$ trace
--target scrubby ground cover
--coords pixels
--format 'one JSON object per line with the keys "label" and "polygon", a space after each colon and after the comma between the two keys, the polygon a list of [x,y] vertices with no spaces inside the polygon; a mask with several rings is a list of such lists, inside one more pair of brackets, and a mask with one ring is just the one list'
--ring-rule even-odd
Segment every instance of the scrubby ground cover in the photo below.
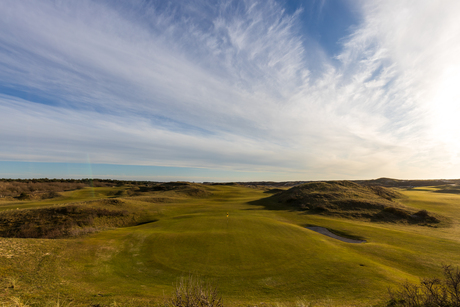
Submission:
{"label": "scrubby ground cover", "polygon": [[377,222],[381,221],[388,222],[400,222],[431,226],[439,223],[443,220],[441,216],[436,216],[426,210],[414,210],[414,208],[402,205],[398,200],[404,196],[395,190],[373,185],[367,186],[348,181],[331,181],[327,182],[312,182],[296,186],[288,190],[279,192],[272,197],[274,201],[282,204],[281,209],[291,206],[295,208],[315,213],[342,217],[359,218]]}
{"label": "scrubby ground cover", "polygon": [[460,271],[459,266],[455,268],[449,265],[443,265],[444,274],[443,278],[422,278],[419,285],[406,282],[401,285],[397,290],[390,290],[390,297],[389,306],[403,306],[408,307],[431,306],[460,307]]}
{"label": "scrubby ground cover", "polygon": [[[12,208],[20,203],[23,209],[5,210],[0,217],[12,215],[17,217],[77,206],[85,214],[99,220],[94,233],[72,237],[65,233],[59,239],[0,238],[0,302],[8,302],[13,296],[30,305],[45,305],[58,299],[63,304],[108,306],[112,304],[138,306],[162,304],[175,293],[175,286],[181,278],[192,275],[217,287],[222,296],[224,305],[273,305],[281,303],[287,306],[315,304],[331,306],[384,304],[388,299],[387,289],[405,281],[416,282],[422,277],[442,276],[441,264],[460,264],[459,194],[436,192],[444,188],[431,188],[399,190],[402,196],[393,201],[397,207],[417,212],[421,210],[444,217],[447,222],[430,225],[365,219],[359,216],[334,214],[330,215],[285,205],[275,197],[265,189],[257,189],[236,185],[169,184],[133,185],[94,188],[88,187],[74,191],[60,192],[58,197],[45,200],[17,200],[0,206]],[[366,239],[366,244],[353,244],[342,242],[307,229],[307,225],[324,227],[338,234]],[[136,215],[130,224],[111,224],[110,215],[97,217],[97,212],[106,212],[111,210],[128,213],[115,218]],[[77,223],[81,215],[72,216],[75,210],[65,218],[76,221],[74,227],[86,227]],[[365,193],[356,191],[362,202]],[[60,224],[51,218],[49,225]]]}

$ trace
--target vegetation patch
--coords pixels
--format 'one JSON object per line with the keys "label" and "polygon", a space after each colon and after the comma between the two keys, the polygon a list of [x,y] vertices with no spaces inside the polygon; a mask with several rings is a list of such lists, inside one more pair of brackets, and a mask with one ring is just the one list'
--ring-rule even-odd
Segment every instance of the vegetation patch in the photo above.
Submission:
{"label": "vegetation patch", "polygon": [[439,223],[440,219],[429,213],[425,210],[417,211],[401,204],[395,200],[403,197],[400,193],[392,189],[379,186],[366,186],[350,181],[329,181],[327,182],[312,182],[303,184],[281,192],[275,195],[277,201],[302,210],[307,210],[312,213],[339,216],[353,218],[359,218],[373,221],[390,222],[401,222],[423,224]]}
{"label": "vegetation patch", "polygon": [[176,286],[175,295],[169,300],[169,305],[173,307],[223,307],[223,300],[221,295],[215,286],[204,282],[191,276],[192,277],[186,278],[181,278]]}
{"label": "vegetation patch", "polygon": [[201,184],[186,182],[169,182],[167,183],[163,183],[157,184],[153,186],[142,186],[138,188],[138,192],[162,191],[174,191],[192,197],[204,197],[208,196],[212,194],[209,190],[205,185]]}
{"label": "vegetation patch", "polygon": [[[135,225],[137,222],[136,216],[127,211],[128,210],[89,206],[90,202],[86,204],[74,204],[63,206],[56,206],[45,208],[2,211],[0,217],[0,235],[4,237],[27,238],[60,238],[78,235],[112,227],[117,227]],[[106,199],[98,202],[101,205],[121,206],[122,201],[114,199]]]}
{"label": "vegetation patch", "polygon": [[264,193],[271,194],[275,194],[280,193],[284,191],[285,191],[285,190],[278,188],[272,188],[274,189],[269,189],[265,191],[264,192]]}
{"label": "vegetation patch", "polygon": [[443,179],[417,180],[404,180],[389,178],[380,178],[372,180],[359,180],[353,181],[362,185],[371,186],[396,187],[401,188],[423,187],[432,186],[439,186],[452,185],[456,185],[460,184],[460,179],[451,179],[447,180]]}
{"label": "vegetation patch", "polygon": [[173,203],[177,201],[175,198],[171,197],[156,197],[147,195],[145,196],[137,196],[133,197],[133,199],[144,202],[151,203]]}
{"label": "vegetation patch", "polygon": [[456,184],[451,184],[449,185],[445,185],[438,187],[439,189],[434,192],[438,193],[447,193],[456,194],[460,194],[460,185]]}
{"label": "vegetation patch", "polygon": [[99,179],[92,180],[88,179],[76,180],[70,179],[52,180],[45,178],[40,179],[16,180],[0,179],[0,199],[5,198],[14,198],[20,200],[36,200],[52,198],[60,196],[59,192],[69,191],[89,187],[102,187],[113,186],[114,182],[111,180],[97,180]]}
{"label": "vegetation patch", "polygon": [[22,201],[33,200],[40,200],[53,198],[61,196],[60,192],[71,191],[87,188],[98,188],[105,187],[109,188],[118,187],[130,187],[130,189],[122,190],[116,190],[112,191],[112,195],[107,195],[113,197],[132,196],[133,191],[138,191],[140,187],[156,186],[159,183],[147,181],[125,181],[106,179],[55,179],[41,178],[39,179],[0,179],[0,201],[11,201],[18,200]]}
{"label": "vegetation patch", "polygon": [[443,279],[437,278],[422,278],[419,285],[406,282],[400,285],[398,289],[389,291],[390,295],[390,299],[387,306],[401,306],[412,307],[427,306],[439,307],[460,307],[460,271],[458,267],[454,269],[451,265],[443,265]]}

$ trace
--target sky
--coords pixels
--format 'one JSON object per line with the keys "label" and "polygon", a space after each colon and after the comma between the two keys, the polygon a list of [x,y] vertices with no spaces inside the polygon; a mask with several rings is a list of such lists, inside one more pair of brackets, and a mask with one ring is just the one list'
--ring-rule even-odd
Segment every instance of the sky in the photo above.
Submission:
{"label": "sky", "polygon": [[208,0],[173,1],[117,0],[0,0],[0,178],[101,178],[164,181],[267,181],[393,178],[408,179],[439,178],[460,178],[460,1],[454,0]]}

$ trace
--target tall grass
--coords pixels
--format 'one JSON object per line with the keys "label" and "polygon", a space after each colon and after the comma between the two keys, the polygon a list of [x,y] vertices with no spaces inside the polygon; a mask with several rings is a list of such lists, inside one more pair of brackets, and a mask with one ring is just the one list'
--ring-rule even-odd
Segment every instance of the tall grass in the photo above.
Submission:
{"label": "tall grass", "polygon": [[173,307],[223,307],[223,302],[222,297],[215,286],[204,282],[191,276],[187,278],[181,278],[179,282],[177,283],[174,297],[169,301],[169,305]]}

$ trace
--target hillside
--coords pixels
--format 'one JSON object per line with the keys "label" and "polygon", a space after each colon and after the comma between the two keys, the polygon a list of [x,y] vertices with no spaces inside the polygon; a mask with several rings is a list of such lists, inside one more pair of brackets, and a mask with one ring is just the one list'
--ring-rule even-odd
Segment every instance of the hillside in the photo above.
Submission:
{"label": "hillside", "polygon": [[136,225],[146,221],[138,208],[134,209],[121,200],[115,199],[104,199],[93,201],[72,203],[65,205],[16,210],[8,210],[3,212],[0,216],[0,236],[4,237],[19,238],[59,238],[81,236],[81,235],[104,230],[111,228]]}
{"label": "hillside", "polygon": [[427,224],[437,223],[441,220],[424,210],[417,210],[401,204],[396,200],[404,196],[395,190],[383,187],[370,185],[366,186],[350,181],[328,181],[326,182],[313,182],[302,184],[280,192],[274,196],[279,202],[303,210],[307,210],[312,213],[354,218],[367,219],[373,221],[400,222]]}
{"label": "hillside", "polygon": [[364,185],[376,186],[389,187],[396,187],[409,188],[418,187],[433,186],[452,185],[456,185],[460,184],[460,179],[437,179],[415,180],[405,180],[390,178],[377,178],[379,179],[367,180],[357,180],[353,182],[355,182]]}

